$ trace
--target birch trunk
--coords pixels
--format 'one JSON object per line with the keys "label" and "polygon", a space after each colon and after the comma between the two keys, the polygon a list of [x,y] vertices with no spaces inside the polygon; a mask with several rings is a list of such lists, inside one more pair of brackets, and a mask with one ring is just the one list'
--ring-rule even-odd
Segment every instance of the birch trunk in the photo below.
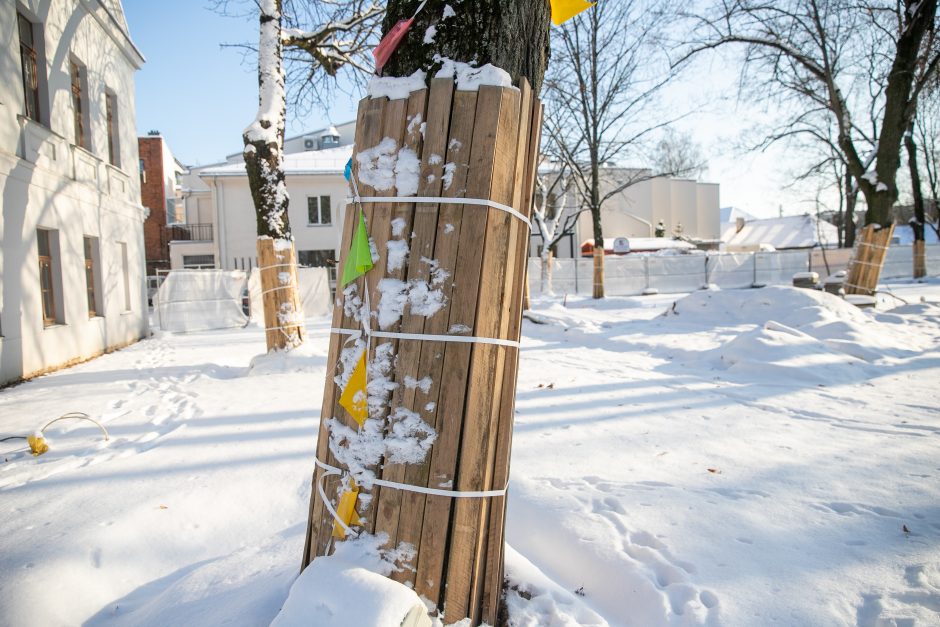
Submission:
{"label": "birch trunk", "polygon": [[293,348],[303,342],[303,323],[296,283],[296,263],[288,215],[289,198],[282,164],[286,100],[282,62],[281,23],[281,0],[261,0],[259,4],[260,30],[258,54],[259,108],[255,119],[243,132],[245,164],[256,215],[258,239],[257,247],[264,304],[264,318],[268,351]]}

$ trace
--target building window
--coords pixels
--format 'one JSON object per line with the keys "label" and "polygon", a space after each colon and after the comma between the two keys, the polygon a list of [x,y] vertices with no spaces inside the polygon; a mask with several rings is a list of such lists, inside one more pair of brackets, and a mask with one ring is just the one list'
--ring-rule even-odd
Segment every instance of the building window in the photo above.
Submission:
{"label": "building window", "polygon": [[321,196],[317,197],[307,197],[308,209],[308,225],[331,225],[331,217],[330,196]]}
{"label": "building window", "polygon": [[146,183],[146,175],[145,164],[144,159],[139,159],[139,171],[140,179],[141,183]]}
{"label": "building window", "polygon": [[328,274],[331,281],[335,282],[336,278],[336,270],[337,264],[335,250],[300,250],[297,252],[298,266],[303,267],[326,267],[328,270]]}
{"label": "building window", "polygon": [[106,122],[107,126],[108,155],[109,161],[115,167],[120,167],[120,150],[118,130],[118,121],[117,98],[115,94],[106,91],[105,96]]}
{"label": "building window", "polygon": [[36,25],[31,22],[21,14],[17,13],[17,20],[20,48],[22,83],[24,94],[24,110],[25,116],[40,123],[43,112],[40,108],[40,75],[42,68],[40,61],[37,31]]}
{"label": "building window", "polygon": [[208,255],[183,255],[183,269],[215,269],[215,260],[214,255],[210,254]]}
{"label": "building window", "polygon": [[99,257],[98,239],[94,237],[86,237],[83,238],[86,288],[87,302],[89,318],[95,317],[103,314],[99,299],[100,290]]}
{"label": "building window", "polygon": [[129,270],[129,262],[127,248],[127,244],[123,242],[118,242],[120,250],[121,257],[124,298],[124,311],[131,311],[130,275]]}
{"label": "building window", "polygon": [[63,322],[61,304],[59,296],[61,292],[61,279],[59,275],[58,252],[58,231],[44,229],[37,229],[40,289],[42,305],[43,326],[49,326]]}
{"label": "building window", "polygon": [[70,85],[74,122],[74,144],[90,151],[90,137],[88,119],[88,108],[86,104],[86,69],[75,60],[70,59]]}

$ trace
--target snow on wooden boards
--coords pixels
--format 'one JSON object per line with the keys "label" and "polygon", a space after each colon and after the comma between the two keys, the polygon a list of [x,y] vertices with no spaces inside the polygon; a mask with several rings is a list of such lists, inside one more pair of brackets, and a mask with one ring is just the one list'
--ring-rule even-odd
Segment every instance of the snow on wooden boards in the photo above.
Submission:
{"label": "snow on wooden boards", "polygon": [[881,228],[876,225],[866,225],[859,234],[855,250],[844,285],[845,294],[868,295],[875,295],[877,286],[894,230],[894,223],[885,228]]}
{"label": "snow on wooden boards", "polygon": [[[441,293],[444,306],[432,314],[405,308],[399,320],[385,321],[383,329],[411,334],[459,335],[518,340],[528,231],[522,220],[496,208],[443,202],[437,203],[363,203],[362,207],[378,257],[374,268],[358,279],[352,291],[338,290],[333,327],[360,329],[345,301],[368,291],[372,311],[369,323],[374,330],[386,291],[379,288],[380,280],[432,286]],[[371,469],[383,481],[447,490],[480,491],[503,489],[508,479],[518,349],[501,345],[373,337],[370,358],[382,344],[394,350],[389,401],[381,411],[371,407],[369,420],[378,419],[390,429],[389,411],[418,416],[437,436],[424,459],[416,463],[387,459]],[[357,122],[357,154],[390,139],[396,148],[409,147],[420,159],[417,196],[486,199],[508,205],[528,216],[534,180],[541,108],[526,83],[519,89],[482,87],[479,92],[455,91],[452,80],[434,79],[430,87],[401,100],[366,99],[361,102]],[[420,595],[447,609],[448,620],[495,621],[501,591],[505,502],[504,497],[456,498],[375,486],[361,490],[366,500],[357,508],[365,531],[387,535],[390,549],[406,543],[416,547],[415,558],[393,577],[414,586]],[[339,373],[343,347],[351,345],[350,337],[332,336],[317,455],[324,462],[344,469],[329,447],[330,418],[352,428],[354,422],[338,404],[339,392],[332,376]],[[331,551],[332,518],[313,489],[304,564]],[[353,161],[361,196],[406,195],[400,190],[374,190],[359,177],[360,163]],[[348,206],[342,248],[348,250],[359,207]],[[409,254],[404,264],[389,264],[389,243],[400,252],[406,242]],[[327,477],[326,496],[336,499],[337,480]]]}

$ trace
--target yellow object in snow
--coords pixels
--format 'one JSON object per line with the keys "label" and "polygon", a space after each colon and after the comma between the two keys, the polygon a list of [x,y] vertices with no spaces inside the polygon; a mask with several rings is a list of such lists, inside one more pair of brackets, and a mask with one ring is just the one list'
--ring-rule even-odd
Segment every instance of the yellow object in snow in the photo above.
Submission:
{"label": "yellow object in snow", "polygon": [[585,0],[550,0],[552,20],[555,25],[559,25],[563,23],[596,4]]}
{"label": "yellow object in snow", "polygon": [[352,416],[361,427],[368,417],[368,402],[366,368],[366,353],[364,350],[361,358],[355,367],[339,400],[339,404]]}
{"label": "yellow object in snow", "polygon": [[49,447],[42,434],[38,432],[37,434],[31,435],[26,438],[32,455],[34,456],[38,456],[48,451]]}
{"label": "yellow object in snow", "polygon": [[[337,516],[348,527],[362,524],[356,511],[356,506],[359,490],[354,480],[350,478],[350,486],[342,493],[336,510]],[[344,540],[346,536],[346,530],[334,519],[332,537]]]}

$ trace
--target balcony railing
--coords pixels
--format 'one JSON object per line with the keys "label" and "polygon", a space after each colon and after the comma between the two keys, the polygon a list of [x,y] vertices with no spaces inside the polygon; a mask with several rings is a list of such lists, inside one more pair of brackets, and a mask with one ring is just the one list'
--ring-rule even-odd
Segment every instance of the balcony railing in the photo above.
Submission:
{"label": "balcony railing", "polygon": [[213,241],[213,224],[208,223],[204,224],[182,224],[168,225],[163,228],[163,235],[164,243],[168,243],[172,241]]}

